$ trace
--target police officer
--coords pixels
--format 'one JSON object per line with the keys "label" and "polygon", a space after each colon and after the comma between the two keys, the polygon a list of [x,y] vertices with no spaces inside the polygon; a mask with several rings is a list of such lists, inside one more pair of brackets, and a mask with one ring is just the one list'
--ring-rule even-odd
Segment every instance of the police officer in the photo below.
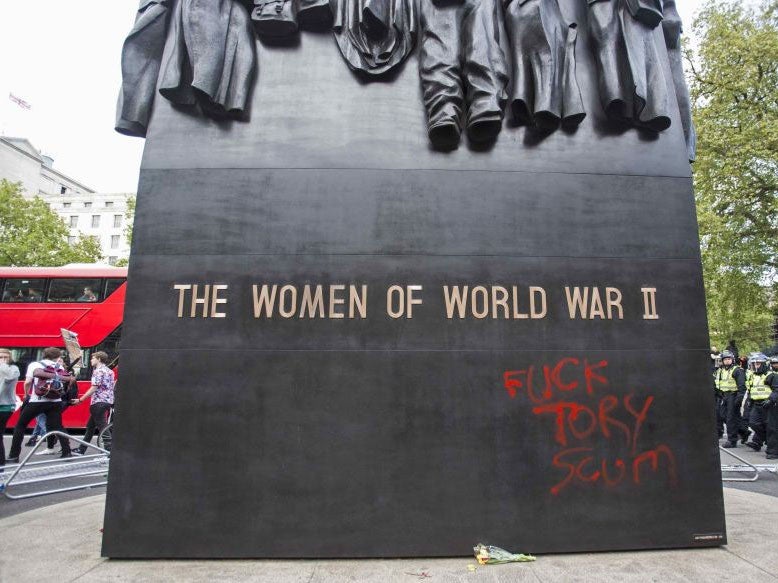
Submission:
{"label": "police officer", "polygon": [[718,434],[722,435],[722,421],[727,426],[727,441],[722,447],[727,448],[736,448],[738,436],[742,433],[742,422],[740,408],[746,393],[746,378],[745,371],[739,366],[735,366],[735,358],[732,352],[725,350],[722,354],[722,367],[717,370],[715,378],[717,390],[721,400],[721,413],[718,419]]}
{"label": "police officer", "polygon": [[778,459],[778,356],[774,356],[770,358],[770,369],[765,379],[765,384],[770,388],[771,392],[768,398],[769,403],[767,417],[767,426],[766,455],[767,459]]}
{"label": "police officer", "polygon": [[752,367],[752,374],[747,378],[748,392],[747,397],[748,425],[754,432],[752,439],[744,444],[756,451],[760,451],[766,439],[768,406],[771,389],[764,384],[769,371],[767,363],[767,357],[761,353],[756,353],[749,359]]}

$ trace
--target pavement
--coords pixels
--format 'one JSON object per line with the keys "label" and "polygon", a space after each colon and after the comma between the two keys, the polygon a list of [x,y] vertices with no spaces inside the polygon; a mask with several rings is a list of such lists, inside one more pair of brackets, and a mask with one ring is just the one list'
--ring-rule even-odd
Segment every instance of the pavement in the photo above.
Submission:
{"label": "pavement", "polygon": [[41,583],[47,581],[90,583],[150,581],[224,582],[311,583],[331,582],[408,583],[416,581],[442,582],[587,582],[704,581],[727,580],[757,582],[778,581],[778,498],[731,488],[724,488],[729,544],[721,548],[537,556],[537,562],[476,567],[474,558],[379,560],[241,560],[183,561],[108,560],[100,557],[101,533],[105,496],[99,495],[53,505],[14,515],[0,520],[0,581]]}

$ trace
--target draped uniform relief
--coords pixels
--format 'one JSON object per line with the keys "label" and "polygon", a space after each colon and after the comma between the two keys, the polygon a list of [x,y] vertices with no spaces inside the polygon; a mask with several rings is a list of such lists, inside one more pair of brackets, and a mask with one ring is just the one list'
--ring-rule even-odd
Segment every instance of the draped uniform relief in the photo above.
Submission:
{"label": "draped uniform relief", "polygon": [[339,49],[349,67],[353,70],[373,75],[381,75],[396,67],[409,55],[413,48],[417,30],[417,18],[415,0],[333,0],[334,13],[333,32]]}
{"label": "draped uniform relief", "polygon": [[429,140],[438,148],[449,149],[458,146],[462,125],[466,125],[469,138],[478,143],[496,138],[501,129],[509,79],[507,55],[509,49],[500,0],[426,0],[421,3],[420,18],[420,43],[419,66],[424,104],[427,112]]}
{"label": "draped uniform relief", "polygon": [[300,29],[330,29],[348,67],[372,77],[382,75],[398,67],[419,43],[419,72],[430,142],[438,149],[456,149],[464,129],[472,142],[493,141],[501,131],[506,103],[518,123],[547,130],[578,125],[587,117],[576,75],[576,46],[578,34],[590,33],[603,109],[609,118],[655,131],[666,130],[671,122],[669,94],[659,44],[663,33],[690,161],[694,159],[696,141],[680,52],[681,23],[673,0],[588,0],[588,30],[581,31],[575,22],[567,22],[561,8],[567,0],[141,0],[135,24],[125,42],[122,54],[123,81],[117,111],[116,131],[135,136],[145,136],[157,88],[162,96],[178,105],[197,105],[205,115],[243,119],[256,75],[256,48],[252,27],[259,37],[282,38],[297,35]]}
{"label": "draped uniform relief", "polygon": [[[653,19],[647,19],[646,2],[635,2],[624,0],[589,0],[589,27],[595,49],[595,58],[599,72],[599,84],[601,101],[607,115],[614,120],[630,122],[636,126],[656,131],[667,130],[671,122],[665,78],[655,39],[654,28],[638,19],[647,20],[652,24],[657,18],[655,13]],[[644,11],[633,14],[629,8],[641,7]]]}
{"label": "draped uniform relief", "polygon": [[686,82],[683,69],[680,38],[682,33],[682,23],[676,7],[676,0],[664,0],[664,17],[662,24],[672,76],[688,153],[689,161],[693,162],[696,157],[696,133],[691,113],[691,107],[689,91]]}
{"label": "draped uniform relief", "polygon": [[535,125],[543,129],[552,130],[560,125],[577,126],[586,116],[575,72],[575,50],[577,35],[577,24],[564,22],[557,0],[508,0],[505,10],[508,34],[513,52],[513,81],[510,99],[513,114],[517,121],[526,125]]}

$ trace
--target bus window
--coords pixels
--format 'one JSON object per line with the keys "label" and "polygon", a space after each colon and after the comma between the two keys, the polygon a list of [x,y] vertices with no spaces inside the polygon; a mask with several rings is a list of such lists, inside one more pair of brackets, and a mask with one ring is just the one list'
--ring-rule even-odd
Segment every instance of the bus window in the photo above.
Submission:
{"label": "bus window", "polygon": [[28,279],[9,279],[6,280],[2,295],[2,302],[41,302],[44,294],[46,280],[44,278]]}
{"label": "bus window", "polygon": [[126,280],[122,278],[111,278],[106,280],[106,288],[104,297],[107,298],[121,286]]}
{"label": "bus window", "polygon": [[37,351],[35,348],[11,348],[12,358],[13,362],[19,369],[21,377],[20,380],[24,380],[26,370],[30,363],[34,362]]}
{"label": "bus window", "polygon": [[64,279],[57,278],[52,280],[48,297],[48,301],[53,302],[73,302],[90,303],[100,301],[101,280],[96,278]]}

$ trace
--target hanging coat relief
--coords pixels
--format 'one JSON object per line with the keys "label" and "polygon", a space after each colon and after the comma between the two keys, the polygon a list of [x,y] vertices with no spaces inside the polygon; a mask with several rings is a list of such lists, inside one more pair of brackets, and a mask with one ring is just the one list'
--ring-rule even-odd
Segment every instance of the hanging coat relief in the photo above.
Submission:
{"label": "hanging coat relief", "polygon": [[575,51],[577,35],[576,23],[567,24],[564,20],[557,0],[508,0],[505,17],[507,30],[513,53],[513,81],[510,100],[514,118],[523,125],[534,125],[547,130],[555,129],[561,124],[569,127],[578,125],[586,116],[576,76]]}
{"label": "hanging coat relief", "polygon": [[351,69],[373,75],[378,75],[388,72],[401,63],[413,49],[417,25],[416,11],[414,0],[333,0],[334,4],[333,32],[341,54]]}
{"label": "hanging coat relief", "polygon": [[165,45],[169,15],[169,0],[141,0],[137,14],[135,25],[125,40],[123,45],[121,58],[122,82],[118,101],[115,127],[116,131],[129,136],[145,137],[154,99],[161,61]]}
{"label": "hanging coat relief", "polygon": [[239,3],[233,0],[178,0],[172,19],[172,46],[167,47],[160,75],[160,94],[172,102],[181,105],[199,105],[204,112],[217,116],[240,117],[244,114],[252,87],[256,65],[254,39],[247,10]]}
{"label": "hanging coat relief", "polygon": [[419,67],[424,103],[427,113],[429,139],[436,148],[451,149],[457,147],[463,125],[467,127],[468,137],[476,143],[494,139],[501,130],[509,78],[507,55],[509,49],[500,0],[426,0],[421,3],[420,18],[420,42]]}
{"label": "hanging coat relief", "polygon": [[682,23],[676,7],[676,0],[665,0],[664,7],[664,19],[662,24],[674,86],[687,147],[687,151],[690,162],[694,161],[696,157],[696,130],[692,119],[690,97],[683,70],[680,39],[682,32]]}
{"label": "hanging coat relief", "polygon": [[613,119],[630,122],[637,126],[656,131],[666,130],[671,124],[665,76],[657,47],[653,28],[637,20],[629,11],[626,0],[589,0],[589,26],[595,48],[595,58],[599,74],[600,97],[606,114]]}

